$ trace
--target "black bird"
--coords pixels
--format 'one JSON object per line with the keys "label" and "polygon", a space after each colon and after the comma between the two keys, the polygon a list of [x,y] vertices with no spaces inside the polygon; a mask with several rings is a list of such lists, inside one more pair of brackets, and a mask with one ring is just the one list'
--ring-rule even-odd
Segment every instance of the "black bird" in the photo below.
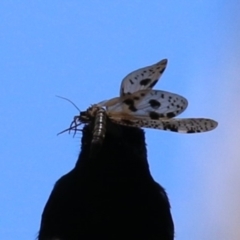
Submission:
{"label": "black bird", "polygon": [[[82,129],[82,147],[75,167],[68,173],[60,178],[55,185],[43,211],[38,240],[90,240],[94,239],[115,240],[131,239],[142,240],[173,240],[174,236],[174,227],[171,215],[169,201],[165,191],[151,176],[147,159],[147,155],[144,132],[142,129],[117,125],[109,121],[107,124],[106,134],[102,144],[99,149],[91,148],[92,134],[93,129],[90,123]],[[95,151],[94,158],[89,152]]]}

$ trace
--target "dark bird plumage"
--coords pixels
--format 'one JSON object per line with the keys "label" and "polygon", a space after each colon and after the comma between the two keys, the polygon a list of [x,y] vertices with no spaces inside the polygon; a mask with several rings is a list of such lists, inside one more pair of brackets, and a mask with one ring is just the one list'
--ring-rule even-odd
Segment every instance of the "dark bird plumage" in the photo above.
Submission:
{"label": "dark bird plumage", "polygon": [[[102,146],[95,148],[91,148],[92,132],[92,128],[91,124],[84,127],[83,131],[81,152],[74,168],[68,173],[60,178],[56,183],[43,211],[41,225],[38,240],[89,240],[93,239],[116,240],[130,239],[143,240],[173,240],[174,236],[174,228],[170,210],[170,205],[165,190],[157,183],[152,178],[148,165],[144,132],[140,129],[122,126],[109,122],[108,121],[106,133]],[[90,158],[90,150],[96,153]]]}

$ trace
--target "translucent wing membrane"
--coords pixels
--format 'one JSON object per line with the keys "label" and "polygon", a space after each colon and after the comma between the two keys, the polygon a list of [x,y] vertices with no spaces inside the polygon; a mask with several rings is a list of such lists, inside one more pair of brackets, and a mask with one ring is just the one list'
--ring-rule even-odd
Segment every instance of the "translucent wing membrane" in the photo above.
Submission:
{"label": "translucent wing membrane", "polygon": [[153,65],[136,70],[127,75],[122,81],[120,89],[120,96],[122,96],[136,92],[140,90],[151,88],[155,85],[163,73],[167,65],[167,59],[164,59],[159,62]]}
{"label": "translucent wing membrane", "polygon": [[183,97],[179,95],[172,93],[164,91],[156,90],[152,90],[146,89],[148,90],[142,90],[127,96],[112,99],[108,101],[101,103],[106,107],[107,113],[110,118],[142,118],[155,119],[153,120],[160,119],[168,119],[176,116],[182,113],[186,108],[188,104],[187,100]]}
{"label": "translucent wing membrane", "polygon": [[156,129],[167,130],[175,132],[184,133],[195,133],[206,132],[212,130],[216,128],[218,124],[216,121],[210,119],[200,118],[184,118],[182,119],[158,120],[142,119],[135,119],[127,120],[129,119],[113,120],[113,121],[118,124],[135,127],[153,128]]}

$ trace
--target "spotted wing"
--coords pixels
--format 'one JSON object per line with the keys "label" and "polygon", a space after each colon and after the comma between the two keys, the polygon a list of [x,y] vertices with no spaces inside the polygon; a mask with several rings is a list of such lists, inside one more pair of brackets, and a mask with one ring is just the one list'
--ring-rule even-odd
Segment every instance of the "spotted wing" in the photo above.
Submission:
{"label": "spotted wing", "polygon": [[167,65],[167,59],[164,59],[159,62],[150,66],[142,68],[132,72],[125,77],[122,81],[120,89],[120,96],[122,96],[130,94],[136,92],[140,90],[151,88],[155,85],[163,73]]}
{"label": "spotted wing", "polygon": [[107,113],[110,118],[119,119],[123,118],[128,119],[140,118],[144,119],[144,118],[157,120],[158,119],[168,119],[176,116],[182,113],[186,108],[188,104],[187,100],[183,97],[179,95],[165,91],[155,90],[145,89],[147,90],[142,90],[126,96],[112,99],[108,101],[101,102],[98,105],[106,107]]}
{"label": "spotted wing", "polygon": [[124,119],[112,120],[115,122],[122,125],[136,127],[140,127],[158,129],[165,130],[182,133],[197,133],[210,131],[216,128],[218,124],[217,122],[211,119],[199,118],[186,118],[180,119],[161,120],[141,119],[135,119],[127,120],[129,119]]}

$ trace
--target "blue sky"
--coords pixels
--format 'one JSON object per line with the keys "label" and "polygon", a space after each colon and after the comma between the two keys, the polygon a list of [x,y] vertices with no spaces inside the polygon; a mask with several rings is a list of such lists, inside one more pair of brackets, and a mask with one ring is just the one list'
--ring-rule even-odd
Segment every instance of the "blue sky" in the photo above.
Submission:
{"label": "blue sky", "polygon": [[68,127],[74,115],[79,113],[69,103],[54,96],[59,95],[69,98],[77,104],[81,110],[85,110],[91,104],[118,96],[121,79],[130,72],[139,68],[150,65],[164,58],[169,60],[167,69],[155,88],[180,94],[188,99],[190,105],[181,117],[208,117],[218,121],[220,126],[214,131],[202,134],[186,135],[154,130],[146,130],[149,163],[154,178],[166,188],[170,198],[176,230],[176,239],[213,240],[239,239],[240,199],[240,132],[239,128],[240,114],[239,106],[240,98],[240,76],[239,72],[240,56],[240,2],[236,0],[220,1],[159,1],[155,0],[145,1],[108,0],[104,1],[59,1],[2,0],[0,4],[0,103],[1,148],[0,155],[1,178],[0,182],[1,194],[0,239],[35,239],[39,226],[41,213],[56,180],[74,167],[80,148],[80,134],[74,138],[69,134],[55,135],[60,131]]}

